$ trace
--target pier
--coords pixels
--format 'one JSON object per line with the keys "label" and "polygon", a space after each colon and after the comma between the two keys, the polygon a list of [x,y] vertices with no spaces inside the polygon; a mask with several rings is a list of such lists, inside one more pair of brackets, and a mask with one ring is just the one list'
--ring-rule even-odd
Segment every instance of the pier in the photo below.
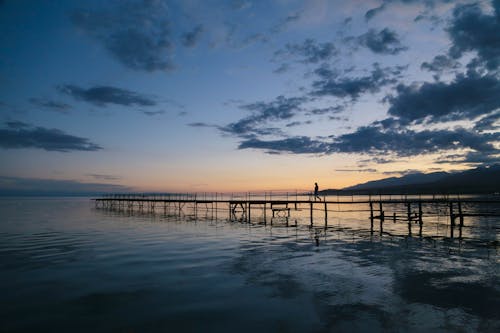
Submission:
{"label": "pier", "polygon": [[[464,197],[447,195],[419,196],[398,195],[328,196],[315,200],[311,193],[246,193],[237,195],[216,193],[190,194],[110,194],[94,199],[96,208],[134,212],[133,211],[156,213],[162,213],[166,215],[189,215],[196,219],[202,213],[205,218],[254,223],[272,224],[278,221],[284,222],[286,226],[297,225],[297,220],[305,221],[311,227],[329,227],[329,221],[340,215],[355,214],[362,224],[366,221],[366,227],[372,232],[385,233],[385,227],[387,223],[406,225],[408,236],[418,235],[422,238],[424,225],[436,222],[447,227],[449,238],[462,238],[462,231],[467,225],[467,218],[493,218],[500,217],[500,197],[496,196],[484,197]],[[499,228],[495,223],[493,227],[496,233]]]}

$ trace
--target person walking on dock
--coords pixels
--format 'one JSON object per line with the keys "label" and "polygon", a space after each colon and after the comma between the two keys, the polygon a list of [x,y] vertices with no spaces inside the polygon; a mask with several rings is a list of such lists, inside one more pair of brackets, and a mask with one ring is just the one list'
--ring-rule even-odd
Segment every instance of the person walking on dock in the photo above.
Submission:
{"label": "person walking on dock", "polygon": [[316,202],[316,199],[320,199],[318,200],[321,201],[321,198],[319,196],[319,188],[317,182],[315,182],[314,193],[314,199]]}

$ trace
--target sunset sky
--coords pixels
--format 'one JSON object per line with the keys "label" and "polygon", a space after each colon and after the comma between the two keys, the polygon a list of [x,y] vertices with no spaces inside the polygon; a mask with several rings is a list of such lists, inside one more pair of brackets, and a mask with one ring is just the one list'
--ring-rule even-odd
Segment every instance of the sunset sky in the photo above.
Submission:
{"label": "sunset sky", "polygon": [[311,1],[282,0],[268,1],[232,0],[222,1],[176,0],[76,1],[63,0],[0,0],[0,189],[34,189],[42,188],[111,191],[119,190],[204,192],[215,191],[308,190],[318,181],[320,188],[340,188],[362,182],[419,171],[424,172],[460,170],[497,163],[500,156],[500,1],[401,0]]}

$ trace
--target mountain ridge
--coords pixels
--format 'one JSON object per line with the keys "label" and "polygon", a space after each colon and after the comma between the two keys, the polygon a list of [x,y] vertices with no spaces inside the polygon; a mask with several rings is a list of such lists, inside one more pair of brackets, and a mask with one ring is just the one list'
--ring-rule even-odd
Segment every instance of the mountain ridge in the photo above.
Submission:
{"label": "mountain ridge", "polygon": [[500,192],[500,164],[496,164],[488,167],[480,167],[459,172],[450,173],[446,172],[422,173],[414,173],[400,177],[391,177],[350,186],[339,190],[329,189],[321,191],[322,194],[329,194],[342,192],[373,193],[456,193],[472,193],[476,194],[487,193],[496,193]]}

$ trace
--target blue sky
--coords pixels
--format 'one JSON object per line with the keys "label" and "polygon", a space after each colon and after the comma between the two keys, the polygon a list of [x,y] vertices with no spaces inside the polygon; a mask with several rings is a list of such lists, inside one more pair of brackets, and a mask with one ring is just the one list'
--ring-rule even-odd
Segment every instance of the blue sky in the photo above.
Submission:
{"label": "blue sky", "polygon": [[243,0],[207,1],[128,0],[124,1],[40,1],[5,0],[0,2],[0,123],[0,186],[7,189],[69,185],[102,188],[149,191],[233,191],[283,189],[306,189],[317,180],[323,188],[339,188],[364,181],[415,172],[460,170],[499,162],[500,55],[500,1],[398,0],[348,1]]}

